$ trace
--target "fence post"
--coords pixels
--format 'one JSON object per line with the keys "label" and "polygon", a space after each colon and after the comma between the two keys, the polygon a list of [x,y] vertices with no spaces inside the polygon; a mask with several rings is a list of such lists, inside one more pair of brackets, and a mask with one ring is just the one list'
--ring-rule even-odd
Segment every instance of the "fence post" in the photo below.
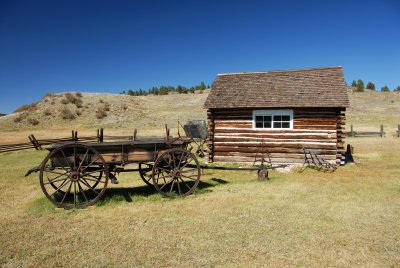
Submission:
{"label": "fence post", "polygon": [[355,137],[353,130],[353,125],[349,126],[351,127],[351,137]]}
{"label": "fence post", "polygon": [[383,137],[384,135],[384,128],[382,124],[380,127],[380,136]]}
{"label": "fence post", "polygon": [[397,135],[398,139],[400,136],[400,124],[398,124],[398,128]]}

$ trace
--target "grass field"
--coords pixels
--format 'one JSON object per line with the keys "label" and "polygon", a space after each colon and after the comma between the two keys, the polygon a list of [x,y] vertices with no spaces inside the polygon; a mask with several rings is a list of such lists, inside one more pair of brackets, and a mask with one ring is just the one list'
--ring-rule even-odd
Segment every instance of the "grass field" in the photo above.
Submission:
{"label": "grass field", "polygon": [[155,267],[176,266],[355,266],[381,267],[400,266],[400,174],[398,160],[400,149],[400,139],[389,137],[385,138],[361,138],[348,140],[355,146],[357,164],[343,167],[332,174],[308,170],[303,173],[272,173],[270,181],[262,182],[256,180],[256,174],[249,172],[207,171],[199,190],[192,196],[183,199],[171,200],[164,199],[142,183],[137,174],[123,174],[118,185],[113,185],[106,193],[105,197],[96,207],[77,211],[66,211],[54,209],[41,192],[36,174],[23,178],[25,171],[39,163],[46,153],[34,151],[0,154],[0,205],[0,267],[72,266],[117,267],[148,266]]}
{"label": "grass field", "polygon": [[[400,94],[368,92],[350,95],[351,107],[348,112],[348,124],[354,124],[356,129],[376,129],[383,123],[389,132],[385,138],[352,138],[345,140],[354,146],[356,164],[347,165],[332,173],[325,173],[307,169],[304,173],[287,173],[271,172],[269,181],[261,182],[257,180],[255,172],[205,171],[199,188],[194,195],[183,199],[171,200],[163,198],[143,183],[137,174],[124,174],[119,177],[120,184],[111,186],[101,201],[94,207],[85,210],[67,211],[57,209],[46,199],[41,191],[37,173],[24,178],[25,171],[38,164],[46,156],[44,151],[26,151],[0,154],[0,267],[64,267],[69,266],[92,267],[129,267],[136,266],[159,267],[217,266],[244,267],[266,266],[275,267],[287,266],[384,267],[400,267],[400,139],[395,137],[394,128],[400,122],[399,111]],[[180,118],[192,118],[190,106],[196,105],[194,116],[203,117],[201,107],[203,95],[191,96],[193,103],[187,102],[175,112],[176,96],[163,96],[164,103],[158,105],[164,116],[156,122],[154,117],[140,119],[139,135],[162,135],[164,131],[163,125],[166,117],[171,123]],[[71,129],[78,129],[81,135],[93,135],[96,127],[86,126],[82,116],[82,126],[68,125],[13,129],[11,125],[0,130],[1,143],[26,142],[27,134],[34,133],[39,138],[50,138],[68,136]],[[134,119],[119,126],[119,122],[106,128],[106,134],[125,135],[132,132]],[[148,103],[156,102],[156,96],[149,96]]]}

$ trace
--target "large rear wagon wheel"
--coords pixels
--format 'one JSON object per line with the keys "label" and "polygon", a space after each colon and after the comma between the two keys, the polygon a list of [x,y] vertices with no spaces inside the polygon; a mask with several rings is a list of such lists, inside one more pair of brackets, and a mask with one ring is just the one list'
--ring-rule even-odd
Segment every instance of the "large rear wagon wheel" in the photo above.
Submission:
{"label": "large rear wagon wheel", "polygon": [[108,169],[104,159],[94,148],[80,143],[73,143],[60,146],[49,153],[49,154],[44,160],[41,165],[39,177],[41,188],[46,197],[54,204],[58,207],[66,209],[83,208],[92,205],[98,201],[104,193],[107,187],[109,177]]}
{"label": "large rear wagon wheel", "polygon": [[199,163],[195,155],[187,150],[182,148],[174,148],[168,150],[159,156],[155,162],[152,172],[153,185],[159,193],[167,197],[172,198],[189,195],[194,192],[198,185],[200,180],[201,172]]}

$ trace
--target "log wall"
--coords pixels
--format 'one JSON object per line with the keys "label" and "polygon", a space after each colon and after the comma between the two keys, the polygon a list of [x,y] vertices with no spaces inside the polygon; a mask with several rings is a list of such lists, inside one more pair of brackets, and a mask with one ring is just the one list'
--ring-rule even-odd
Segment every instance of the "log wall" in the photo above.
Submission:
{"label": "log wall", "polygon": [[208,127],[209,136],[208,143],[209,153],[208,158],[209,162],[244,162],[253,163],[256,156],[260,156],[262,151],[266,151],[270,156],[273,163],[302,164],[304,160],[303,148],[319,150],[322,157],[330,162],[334,164],[339,164],[341,160],[344,147],[344,138],[345,110],[337,108],[294,108],[293,130],[256,130],[252,129],[252,109],[209,109],[207,113]]}

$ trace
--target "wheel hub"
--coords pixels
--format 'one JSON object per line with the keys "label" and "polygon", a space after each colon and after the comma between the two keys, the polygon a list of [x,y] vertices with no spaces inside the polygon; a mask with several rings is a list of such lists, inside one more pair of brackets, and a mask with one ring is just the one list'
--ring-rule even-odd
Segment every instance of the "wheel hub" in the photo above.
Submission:
{"label": "wheel hub", "polygon": [[78,181],[80,179],[80,175],[79,172],[73,171],[75,172],[71,172],[70,177],[72,181]]}
{"label": "wheel hub", "polygon": [[176,168],[173,170],[172,171],[172,176],[175,178],[177,178],[181,176],[181,170]]}

